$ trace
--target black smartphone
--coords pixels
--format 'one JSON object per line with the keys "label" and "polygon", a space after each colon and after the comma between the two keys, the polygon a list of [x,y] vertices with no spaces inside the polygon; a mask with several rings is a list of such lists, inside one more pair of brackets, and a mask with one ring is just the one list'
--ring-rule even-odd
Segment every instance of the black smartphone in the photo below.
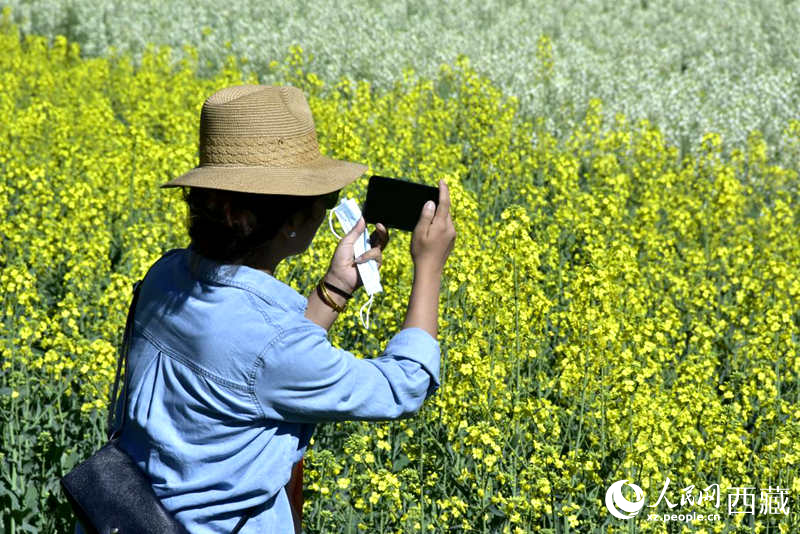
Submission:
{"label": "black smartphone", "polygon": [[439,188],[417,183],[402,179],[372,175],[369,180],[366,198],[362,213],[366,223],[375,224],[379,222],[388,228],[395,228],[407,231],[413,231],[418,221],[425,202],[432,200],[438,207]]}

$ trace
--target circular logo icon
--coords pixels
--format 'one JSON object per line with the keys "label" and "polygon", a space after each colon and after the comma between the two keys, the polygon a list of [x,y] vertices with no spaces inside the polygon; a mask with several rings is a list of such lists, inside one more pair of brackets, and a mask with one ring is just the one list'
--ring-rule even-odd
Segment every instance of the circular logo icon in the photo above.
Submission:
{"label": "circular logo icon", "polygon": [[[622,519],[628,519],[637,515],[644,505],[644,494],[642,489],[637,484],[629,483],[627,479],[616,481],[608,488],[605,499],[606,506],[610,513],[617,518]],[[622,487],[626,484],[632,488],[635,494],[635,501],[631,502],[622,495]]]}

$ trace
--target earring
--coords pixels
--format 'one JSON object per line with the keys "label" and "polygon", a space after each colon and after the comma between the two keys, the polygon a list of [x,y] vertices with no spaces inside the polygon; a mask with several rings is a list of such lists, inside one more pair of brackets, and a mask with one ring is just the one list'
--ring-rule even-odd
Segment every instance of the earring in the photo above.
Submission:
{"label": "earring", "polygon": [[288,235],[293,238],[294,237],[296,236],[296,233],[293,231]]}

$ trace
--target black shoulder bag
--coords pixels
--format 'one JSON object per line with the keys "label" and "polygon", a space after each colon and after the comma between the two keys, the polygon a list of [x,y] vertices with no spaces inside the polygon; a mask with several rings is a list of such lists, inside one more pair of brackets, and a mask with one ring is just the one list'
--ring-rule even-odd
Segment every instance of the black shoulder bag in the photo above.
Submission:
{"label": "black shoulder bag", "polygon": [[[153,490],[149,478],[118,445],[126,413],[128,367],[127,363],[130,340],[132,334],[134,312],[142,280],[133,284],[133,297],[128,313],[121,352],[119,357],[108,420],[109,441],[95,453],[60,479],[61,486],[76,516],[87,534],[123,534],[127,533],[176,534],[188,534],[187,530],[166,511]],[[123,421],[115,432],[112,428],[112,421],[123,360],[125,364],[125,384],[123,388]],[[249,518],[252,508],[241,519],[232,532],[237,533]]]}

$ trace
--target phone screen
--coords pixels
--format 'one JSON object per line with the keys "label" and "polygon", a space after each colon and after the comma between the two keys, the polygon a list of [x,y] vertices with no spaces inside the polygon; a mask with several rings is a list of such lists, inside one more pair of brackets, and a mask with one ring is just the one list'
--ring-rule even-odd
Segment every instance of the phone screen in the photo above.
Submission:
{"label": "phone screen", "polygon": [[427,200],[433,200],[438,207],[439,188],[400,179],[373,175],[369,180],[366,199],[362,213],[366,223],[375,224],[379,222],[388,228],[395,228],[407,231],[413,231],[419,219],[422,208]]}

